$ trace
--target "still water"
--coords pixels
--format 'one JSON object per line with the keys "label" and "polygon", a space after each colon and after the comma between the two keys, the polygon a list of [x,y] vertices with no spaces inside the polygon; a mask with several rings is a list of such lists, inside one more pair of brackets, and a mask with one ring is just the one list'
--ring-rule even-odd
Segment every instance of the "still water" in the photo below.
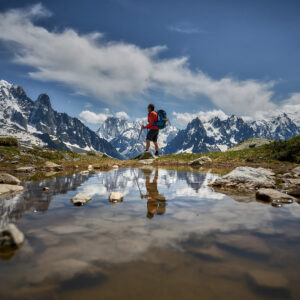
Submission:
{"label": "still water", "polygon": [[[14,222],[25,235],[26,241],[16,253],[0,253],[0,299],[229,299],[300,299],[300,207],[297,202],[280,208],[258,202],[251,196],[237,200],[212,190],[206,185],[218,175],[159,169],[120,169],[107,172],[101,172],[88,175],[77,174],[34,182],[25,183],[25,193],[0,200],[1,223]],[[69,200],[79,192],[89,195],[93,198],[86,206],[74,207]],[[111,190],[124,193],[123,203],[112,204],[107,200]],[[46,185],[50,191],[41,191]]]}

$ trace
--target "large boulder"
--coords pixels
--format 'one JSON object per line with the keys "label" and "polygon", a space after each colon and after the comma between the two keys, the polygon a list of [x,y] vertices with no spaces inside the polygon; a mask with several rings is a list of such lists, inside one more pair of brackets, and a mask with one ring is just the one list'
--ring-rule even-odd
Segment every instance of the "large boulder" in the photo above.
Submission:
{"label": "large boulder", "polygon": [[18,178],[14,176],[7,173],[0,173],[0,184],[6,184],[19,185],[21,182]]}
{"label": "large boulder", "polygon": [[109,197],[110,202],[115,203],[122,202],[123,200],[123,194],[119,192],[111,192],[110,196]]}
{"label": "large boulder", "polygon": [[274,204],[278,204],[282,203],[286,204],[291,203],[297,199],[294,197],[285,193],[283,193],[274,189],[260,188],[256,193],[256,198],[263,201],[270,202],[274,202]]}
{"label": "large boulder", "polygon": [[8,184],[0,184],[0,197],[3,196],[7,195],[8,194],[20,192],[24,190],[24,188],[23,186]]}
{"label": "large boulder", "polygon": [[46,161],[44,164],[44,168],[47,170],[61,171],[63,169],[62,166],[50,161]]}
{"label": "large boulder", "polygon": [[201,156],[201,157],[195,160],[190,162],[189,165],[194,166],[201,166],[205,164],[213,162],[212,161],[212,159],[210,157],[206,156]]}
{"label": "large boulder", "polygon": [[76,194],[71,200],[72,202],[75,206],[81,206],[85,204],[91,200],[91,197],[88,196],[81,193]]}
{"label": "large boulder", "polygon": [[274,174],[271,170],[262,168],[244,167],[238,167],[228,174],[217,179],[209,185],[214,187],[227,188],[249,189],[264,188],[275,188]]}
{"label": "large boulder", "polygon": [[24,241],[24,234],[13,224],[7,224],[0,228],[0,247],[1,249],[5,248],[20,247]]}

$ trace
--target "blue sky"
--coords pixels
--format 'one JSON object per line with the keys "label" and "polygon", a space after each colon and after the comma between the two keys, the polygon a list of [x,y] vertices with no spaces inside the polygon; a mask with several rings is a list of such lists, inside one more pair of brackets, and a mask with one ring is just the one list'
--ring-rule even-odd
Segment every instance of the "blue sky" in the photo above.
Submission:
{"label": "blue sky", "polygon": [[210,0],[204,1],[181,1],[105,0],[99,1],[53,0],[36,2],[24,0],[0,1],[0,78],[23,86],[28,95],[35,100],[42,91],[49,94],[54,108],[85,120],[91,128],[97,128],[97,123],[104,119],[106,115],[124,111],[132,118],[143,117],[147,103],[152,102],[159,107],[165,108],[174,121],[182,124],[197,112],[219,109],[228,114],[255,116],[258,112],[280,109],[287,104],[300,105],[300,2],[271,0],[253,1]]}

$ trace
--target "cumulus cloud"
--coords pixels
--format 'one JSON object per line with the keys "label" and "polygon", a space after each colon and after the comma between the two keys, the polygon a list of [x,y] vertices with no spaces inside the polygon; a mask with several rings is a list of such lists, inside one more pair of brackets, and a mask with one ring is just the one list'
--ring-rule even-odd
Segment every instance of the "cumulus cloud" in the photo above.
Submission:
{"label": "cumulus cloud", "polygon": [[[241,80],[231,77],[226,77],[219,80],[214,79],[200,70],[193,71],[190,67],[187,57],[169,59],[160,57],[160,52],[167,49],[163,45],[144,49],[130,43],[104,41],[102,33],[79,34],[74,29],[66,29],[62,31],[50,31],[43,27],[35,25],[36,18],[48,17],[51,13],[39,4],[26,9],[15,9],[0,14],[0,40],[13,45],[14,57],[14,62],[32,67],[29,76],[37,80],[58,82],[70,87],[75,93],[91,96],[110,105],[118,105],[123,101],[143,96],[153,89],[185,100],[195,101],[203,96],[207,97],[217,107],[229,113],[253,115],[257,110],[272,110],[277,106],[271,102],[273,91],[274,82],[262,82],[254,80]],[[88,115],[93,120],[102,118],[101,114]],[[87,116],[86,111],[83,115]]]}
{"label": "cumulus cloud", "polygon": [[117,118],[129,120],[130,119],[129,115],[125,112],[121,111],[114,114],[110,113],[110,111],[108,108],[104,108],[104,113],[97,113],[90,111],[86,110],[81,112],[79,115],[82,119],[85,122],[91,124],[100,124],[104,122],[109,117],[117,117]]}

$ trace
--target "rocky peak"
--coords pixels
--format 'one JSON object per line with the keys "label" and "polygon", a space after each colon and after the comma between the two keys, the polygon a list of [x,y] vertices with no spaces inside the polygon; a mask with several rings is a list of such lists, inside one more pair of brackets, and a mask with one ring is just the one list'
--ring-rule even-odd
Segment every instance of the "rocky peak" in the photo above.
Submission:
{"label": "rocky peak", "polygon": [[40,94],[38,98],[35,103],[36,103],[37,106],[43,106],[48,108],[49,109],[53,108],[51,106],[51,102],[49,96],[46,94]]}

